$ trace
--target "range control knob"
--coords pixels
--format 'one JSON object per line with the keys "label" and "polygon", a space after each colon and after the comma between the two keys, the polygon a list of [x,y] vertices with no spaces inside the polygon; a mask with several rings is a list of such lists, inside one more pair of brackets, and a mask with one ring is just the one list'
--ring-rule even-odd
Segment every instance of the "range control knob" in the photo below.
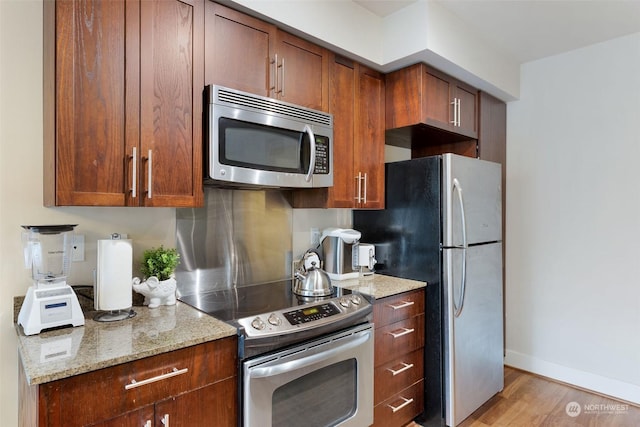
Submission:
{"label": "range control knob", "polygon": [[360,305],[362,301],[360,296],[356,294],[352,294],[350,297],[350,301],[355,305]]}
{"label": "range control knob", "polygon": [[256,329],[258,330],[262,330],[264,329],[266,325],[264,321],[259,317],[257,317],[251,322],[251,326]]}
{"label": "range control knob", "polygon": [[351,302],[349,298],[345,297],[341,297],[339,301],[340,305],[346,308],[348,308],[351,304]]}
{"label": "range control knob", "polygon": [[282,320],[274,313],[273,313],[268,317],[268,321],[271,325],[278,326],[282,323]]}

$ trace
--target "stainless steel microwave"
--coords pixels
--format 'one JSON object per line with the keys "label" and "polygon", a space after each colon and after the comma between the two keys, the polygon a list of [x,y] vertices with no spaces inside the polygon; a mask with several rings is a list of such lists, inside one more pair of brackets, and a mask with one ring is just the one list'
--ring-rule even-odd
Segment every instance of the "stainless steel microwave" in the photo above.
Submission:
{"label": "stainless steel microwave", "polygon": [[302,188],[329,187],[333,185],[333,115],[273,99],[210,84],[207,88],[208,106],[208,143],[205,147],[205,183],[223,186],[256,187]]}

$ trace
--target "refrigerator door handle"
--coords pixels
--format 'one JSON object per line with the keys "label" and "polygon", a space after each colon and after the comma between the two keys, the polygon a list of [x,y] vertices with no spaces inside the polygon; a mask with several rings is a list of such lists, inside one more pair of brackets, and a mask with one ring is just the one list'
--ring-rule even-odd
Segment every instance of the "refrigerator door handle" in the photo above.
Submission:
{"label": "refrigerator door handle", "polygon": [[462,188],[458,180],[454,177],[453,182],[453,190],[456,192],[460,208],[460,209],[462,240],[462,245],[460,248],[464,250],[461,271],[461,282],[458,303],[456,304],[454,299],[454,313],[455,317],[459,317],[462,312],[464,304],[464,300],[466,289],[466,250],[468,246],[466,235],[466,222],[464,206],[463,193]]}

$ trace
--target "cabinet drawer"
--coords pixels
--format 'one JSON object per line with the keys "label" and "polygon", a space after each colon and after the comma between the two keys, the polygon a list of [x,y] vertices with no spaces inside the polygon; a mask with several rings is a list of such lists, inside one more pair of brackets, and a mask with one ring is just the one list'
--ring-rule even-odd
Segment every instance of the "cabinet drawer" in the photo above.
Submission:
{"label": "cabinet drawer", "polygon": [[425,302],[425,294],[424,290],[419,290],[408,292],[377,300],[374,306],[373,313],[374,322],[376,328],[386,326],[398,321],[410,318],[424,312]]}
{"label": "cabinet drawer", "polygon": [[44,425],[69,427],[85,425],[101,420],[112,418],[118,415],[222,380],[236,375],[237,337],[231,337],[194,346],[79,375],[45,384],[40,387],[46,402]]}
{"label": "cabinet drawer", "polygon": [[376,405],[387,399],[420,380],[424,378],[424,354],[423,347],[411,353],[405,354],[385,364],[375,368],[374,379],[374,404]]}
{"label": "cabinet drawer", "polygon": [[396,395],[386,400],[374,408],[374,427],[400,427],[405,425],[423,411],[424,399],[423,381],[420,380],[408,388],[403,390]]}
{"label": "cabinet drawer", "polygon": [[393,360],[399,355],[414,351],[424,346],[424,314],[419,315],[375,330],[375,347],[374,364],[377,367]]}

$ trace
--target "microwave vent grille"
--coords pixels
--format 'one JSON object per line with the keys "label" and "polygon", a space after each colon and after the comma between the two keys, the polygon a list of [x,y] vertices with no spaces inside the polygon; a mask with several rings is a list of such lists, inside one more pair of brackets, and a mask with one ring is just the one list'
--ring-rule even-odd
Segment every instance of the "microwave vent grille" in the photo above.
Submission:
{"label": "microwave vent grille", "polygon": [[275,114],[301,120],[308,123],[312,123],[332,127],[332,115],[314,110],[303,108],[276,100],[246,93],[228,90],[218,87],[217,91],[216,102],[222,102],[229,103],[242,108],[249,108],[264,112],[265,111]]}

